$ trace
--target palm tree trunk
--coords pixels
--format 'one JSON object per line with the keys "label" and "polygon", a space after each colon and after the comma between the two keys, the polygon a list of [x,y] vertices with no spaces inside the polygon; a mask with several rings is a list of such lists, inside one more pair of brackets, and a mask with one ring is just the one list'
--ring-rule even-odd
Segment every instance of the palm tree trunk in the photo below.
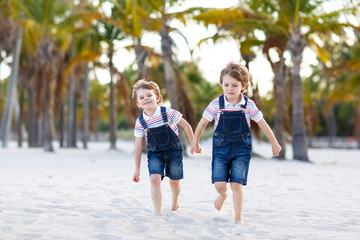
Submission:
{"label": "palm tree trunk", "polygon": [[282,147],[282,149],[279,155],[278,159],[285,159],[286,148],[286,144],[284,134],[284,122],[285,100],[285,69],[286,67],[284,62],[284,58],[280,58],[282,59],[274,65],[278,68],[274,71],[275,73],[274,85],[275,91],[275,103],[276,107],[275,122],[275,136],[279,143]]}
{"label": "palm tree trunk", "polygon": [[145,62],[147,57],[147,53],[145,49],[141,44],[141,39],[138,39],[138,41],[135,47],[136,60],[138,67],[138,78],[136,79],[141,79],[145,78],[146,74],[146,67]]}
{"label": "palm tree trunk", "polygon": [[[75,98],[75,78],[73,73],[71,73],[69,77],[69,93],[68,112],[68,122],[67,141],[67,147],[69,148],[76,147],[76,139],[74,139],[74,135],[73,134],[75,130],[74,127],[74,122],[75,116],[74,118]],[[71,51],[71,58],[72,58],[76,55],[75,50],[76,52],[75,46],[75,42],[74,39],[72,44]]]}
{"label": "palm tree trunk", "polygon": [[74,146],[77,147],[77,141],[78,137],[77,139],[78,127],[77,123],[78,115],[78,105],[79,99],[76,97],[75,96],[74,103],[74,111],[73,128],[73,132]]}
{"label": "palm tree trunk", "polygon": [[28,103],[28,146],[31,147],[35,147],[36,145],[36,122],[35,124],[36,114],[35,106],[34,102],[35,102],[34,98],[33,89],[30,83],[27,87]]}
{"label": "palm tree trunk", "polygon": [[[42,119],[37,119],[36,123],[37,125],[37,138],[36,147],[40,147],[43,146],[44,141],[43,136],[44,138],[43,132],[44,132],[43,128],[44,130],[44,123],[43,121],[44,117],[40,118]],[[39,111],[41,111],[40,109]]]}
{"label": "palm tree trunk", "polygon": [[279,154],[278,159],[285,160],[286,147],[286,143],[284,135],[285,130],[284,125],[285,122],[286,102],[285,103],[286,95],[285,87],[286,81],[286,67],[283,54],[284,54],[284,48],[278,48],[279,61],[274,63],[271,58],[269,52],[269,47],[268,50],[265,52],[268,60],[274,73],[274,94],[276,110],[275,117],[275,136],[279,143],[283,147]]}
{"label": "palm tree trunk", "polygon": [[88,79],[89,71],[89,63],[87,62],[85,66],[85,73],[83,87],[83,92],[84,96],[83,103],[84,101],[83,108],[83,134],[82,138],[83,142],[83,146],[86,150],[89,137],[89,77]]}
{"label": "palm tree trunk", "polygon": [[110,88],[110,149],[116,149],[116,114],[115,102],[114,85],[114,65],[113,61],[114,51],[114,46],[113,44],[109,44],[108,56],[109,60],[109,64],[110,82],[109,84]]}
{"label": "palm tree trunk", "polygon": [[75,101],[75,82],[74,84],[75,79],[73,73],[71,73],[69,77],[69,93],[68,112],[68,122],[67,141],[67,147],[69,148],[76,147],[74,136],[73,134],[75,130],[73,122],[74,124],[75,115],[74,117]]}
{"label": "palm tree trunk", "polygon": [[60,143],[60,147],[62,148],[64,147],[64,143],[65,127],[65,99],[63,98],[61,102],[60,115],[60,140],[59,138]]}
{"label": "palm tree trunk", "polygon": [[114,87],[112,74],[111,73],[110,86],[110,149],[116,149],[116,121],[115,110]]}
{"label": "palm tree trunk", "polygon": [[94,117],[93,118],[93,123],[94,129],[93,127],[94,133],[94,137],[95,141],[99,141],[100,137],[99,139],[98,123],[98,119],[99,119],[98,115],[97,102],[95,98],[92,98],[91,103],[91,109],[92,107]]}
{"label": "palm tree trunk", "polygon": [[[52,87],[52,79],[47,79],[47,81],[45,81],[45,86],[43,90],[44,91],[43,98],[43,112],[44,110],[43,119],[44,130],[43,135],[43,143],[44,151],[48,152],[52,152],[54,151],[53,144],[53,119],[54,103]],[[48,64],[44,70],[43,74],[45,74],[44,79],[46,79],[46,76],[51,75],[52,70]]]}
{"label": "palm tree trunk", "polygon": [[165,18],[163,18],[163,27],[161,31],[160,29],[161,42],[161,46],[164,64],[165,78],[166,88],[167,92],[167,96],[170,101],[171,105],[171,107],[178,110],[177,96],[176,93],[175,88],[174,73],[174,69],[172,55],[173,55],[172,48],[172,42],[173,42],[169,34],[168,26],[167,26]]}
{"label": "palm tree trunk", "polygon": [[52,143],[53,138],[52,133],[52,129],[51,125],[52,119],[51,114],[52,116],[51,110],[52,112],[52,108],[50,108],[50,104],[48,103],[46,103],[44,107],[45,107],[44,112],[43,122],[44,126],[44,130],[43,135],[44,133],[44,139],[43,143],[44,151],[49,152],[53,152],[54,150]]}
{"label": "palm tree trunk", "polygon": [[293,124],[292,129],[292,136],[293,158],[297,160],[305,161],[309,161],[307,153],[306,135],[305,131],[304,116],[302,89],[302,84],[300,76],[300,66],[302,58],[302,53],[306,44],[305,40],[300,34],[300,30],[293,27],[294,33],[290,37],[288,43],[288,47],[290,51],[291,55],[291,59],[293,64],[291,71],[291,75],[293,83],[292,86],[292,98],[293,110],[292,114],[293,116],[292,120]]}
{"label": "palm tree trunk", "polygon": [[108,55],[109,59],[109,65],[110,81],[109,86],[110,84],[110,149],[116,149],[116,128],[117,130],[116,121],[116,117],[115,98],[114,93],[113,72],[113,57],[114,51],[112,43],[111,45],[110,43]]}
{"label": "palm tree trunk", "polygon": [[20,95],[20,101],[19,105],[20,110],[18,124],[17,128],[18,132],[18,147],[22,147],[23,137],[22,125],[23,119],[23,113],[24,95],[24,90],[22,85],[21,84]]}
{"label": "palm tree trunk", "polygon": [[8,138],[8,134],[10,130],[11,119],[11,115],[13,104],[13,95],[17,80],[21,49],[22,39],[22,30],[23,29],[19,28],[16,33],[16,41],[14,47],[13,56],[13,60],[11,73],[10,80],[7,91],[7,102],[2,118],[1,132],[2,140],[2,145],[3,147],[7,147]]}

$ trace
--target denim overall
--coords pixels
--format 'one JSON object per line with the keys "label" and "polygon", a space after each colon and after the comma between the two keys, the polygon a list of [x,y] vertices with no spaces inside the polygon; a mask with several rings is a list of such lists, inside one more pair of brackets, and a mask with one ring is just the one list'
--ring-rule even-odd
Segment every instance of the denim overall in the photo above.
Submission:
{"label": "denim overall", "polygon": [[[224,107],[224,95],[219,97],[219,101],[221,113],[219,121],[213,137],[212,171],[212,183],[217,182],[235,182],[243,185],[247,185],[247,177],[252,148],[252,142],[250,130],[243,110],[237,111],[223,111]],[[246,103],[240,107],[245,109],[248,99],[245,95],[244,97]]]}
{"label": "denim overall", "polygon": [[178,180],[183,178],[183,165],[182,161],[183,157],[182,152],[182,145],[180,139],[167,123],[168,121],[165,107],[161,107],[161,112],[162,118],[165,124],[161,126],[154,128],[148,128],[148,126],[142,115],[139,118],[141,124],[147,133],[147,151],[149,175],[156,174],[160,174],[163,180],[165,169],[165,176],[167,176],[173,180]]}

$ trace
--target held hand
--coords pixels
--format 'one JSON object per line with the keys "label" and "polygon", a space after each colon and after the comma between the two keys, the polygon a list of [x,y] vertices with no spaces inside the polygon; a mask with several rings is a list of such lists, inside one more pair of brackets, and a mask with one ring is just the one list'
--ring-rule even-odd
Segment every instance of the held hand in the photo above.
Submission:
{"label": "held hand", "polygon": [[279,156],[279,154],[282,148],[277,142],[276,144],[272,145],[272,148],[273,156],[277,156],[275,157]]}
{"label": "held hand", "polygon": [[135,170],[135,172],[133,176],[133,181],[135,182],[139,182],[140,180],[140,171],[139,170]]}
{"label": "held hand", "polygon": [[191,147],[191,151],[195,152],[196,153],[201,153],[202,150],[199,144],[195,144]]}
{"label": "held hand", "polygon": [[191,144],[190,153],[193,154],[194,154],[194,149],[192,145]]}

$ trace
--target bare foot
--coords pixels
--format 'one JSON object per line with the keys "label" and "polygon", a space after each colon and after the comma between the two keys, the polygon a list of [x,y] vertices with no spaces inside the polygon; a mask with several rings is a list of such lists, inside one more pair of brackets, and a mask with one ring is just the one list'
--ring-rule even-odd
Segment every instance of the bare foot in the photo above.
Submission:
{"label": "bare foot", "polygon": [[220,195],[215,199],[214,204],[215,208],[219,211],[220,211],[227,196],[228,195]]}
{"label": "bare foot", "polygon": [[237,220],[235,220],[235,224],[249,225],[249,224],[241,219]]}
{"label": "bare foot", "polygon": [[157,213],[155,213],[154,216],[163,216],[165,215],[161,212]]}
{"label": "bare foot", "polygon": [[179,206],[179,202],[174,202],[176,203],[173,203],[171,210],[174,211],[178,210]]}

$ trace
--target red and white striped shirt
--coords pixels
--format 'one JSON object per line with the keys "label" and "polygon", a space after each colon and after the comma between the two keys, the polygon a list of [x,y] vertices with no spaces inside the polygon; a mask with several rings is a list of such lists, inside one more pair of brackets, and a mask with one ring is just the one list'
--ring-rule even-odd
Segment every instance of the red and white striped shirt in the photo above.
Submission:
{"label": "red and white striped shirt", "polygon": [[[153,116],[147,116],[143,111],[143,117],[146,122],[148,126],[148,128],[153,128],[158,127],[164,125],[164,122],[161,113],[160,105],[159,107],[158,105]],[[175,135],[179,135],[178,128],[177,124],[179,123],[182,117],[181,113],[173,109],[169,108],[166,107],[166,111],[168,122],[168,124],[172,130],[177,134]],[[139,118],[138,117],[135,124],[134,135],[136,137],[141,137],[145,136],[146,138],[146,132],[140,122]]]}
{"label": "red and white striped shirt", "polygon": [[[247,104],[245,109],[240,106],[245,104],[245,100],[243,94],[241,94],[242,97],[240,102],[234,106],[233,104],[228,102],[224,95],[224,107],[223,111],[238,111],[243,110],[249,127],[250,127],[250,119],[256,122],[260,121],[263,117],[262,113],[257,107],[253,100],[252,100],[248,98]],[[210,122],[215,119],[214,128],[215,130],[217,126],[219,121],[221,112],[219,102],[219,97],[218,97],[212,101],[204,111],[202,116]]]}

